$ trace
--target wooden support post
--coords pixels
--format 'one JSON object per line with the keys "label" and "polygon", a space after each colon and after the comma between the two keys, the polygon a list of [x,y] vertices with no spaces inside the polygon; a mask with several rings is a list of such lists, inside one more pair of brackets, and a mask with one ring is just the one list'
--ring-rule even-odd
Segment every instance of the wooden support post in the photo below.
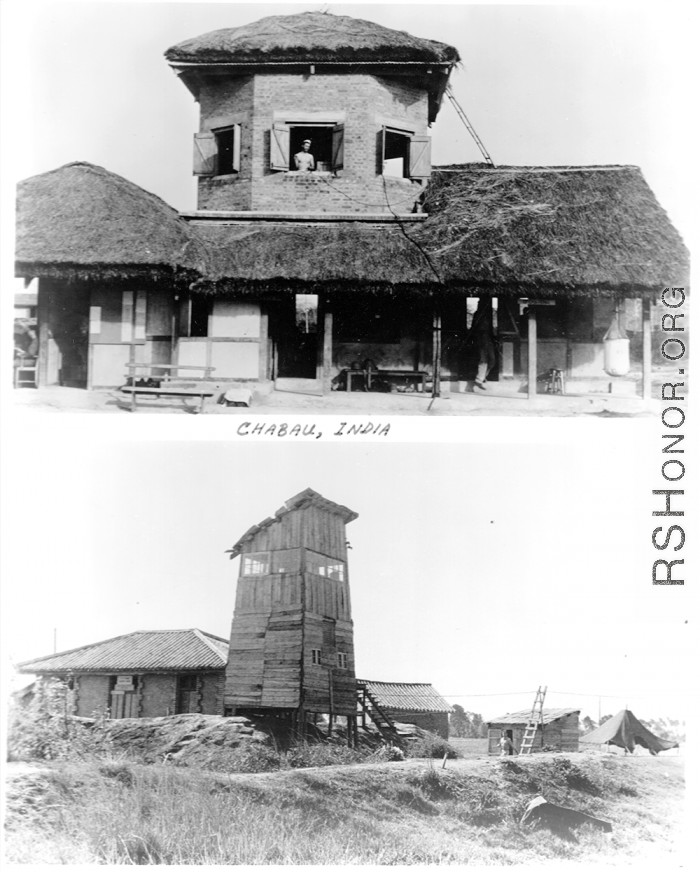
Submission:
{"label": "wooden support post", "polygon": [[46,280],[40,279],[38,283],[38,301],[37,312],[39,345],[38,354],[37,387],[45,387],[48,383],[49,340],[50,302],[50,292]]}
{"label": "wooden support post", "polygon": [[432,361],[433,377],[433,385],[432,398],[440,398],[440,382],[441,360],[441,315],[436,305],[433,316],[433,357]]}
{"label": "wooden support post", "polygon": [[537,332],[536,311],[535,307],[531,306],[528,309],[528,399],[531,400],[535,399],[537,395]]}
{"label": "wooden support post", "polygon": [[263,381],[269,378],[268,370],[269,352],[269,339],[268,332],[269,320],[267,311],[261,311],[260,318],[259,349],[259,353],[258,378]]}
{"label": "wooden support post", "polygon": [[322,371],[322,394],[330,393],[331,389],[332,359],[332,345],[333,315],[328,306],[328,301],[324,308],[323,325],[324,323],[323,334]]}
{"label": "wooden support post", "polygon": [[645,297],[642,303],[643,317],[642,356],[642,397],[644,401],[650,401],[652,394],[652,334],[651,311],[651,300]]}

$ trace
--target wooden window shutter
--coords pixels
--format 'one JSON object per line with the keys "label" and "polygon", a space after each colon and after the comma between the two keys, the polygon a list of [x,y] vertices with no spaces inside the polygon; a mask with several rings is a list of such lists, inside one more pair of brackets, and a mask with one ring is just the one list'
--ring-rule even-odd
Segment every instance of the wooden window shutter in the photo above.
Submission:
{"label": "wooden window shutter", "polygon": [[280,122],[275,122],[271,130],[270,147],[270,167],[272,170],[285,171],[289,171],[290,159],[290,129],[288,125]]}
{"label": "wooden window shutter", "polygon": [[241,144],[241,124],[233,124],[233,145],[232,168],[234,172],[240,172]]}
{"label": "wooden window shutter", "polygon": [[215,135],[211,132],[205,132],[203,133],[195,133],[194,138],[194,152],[193,175],[214,175],[216,171],[217,149]]}
{"label": "wooden window shutter", "polygon": [[409,156],[409,177],[415,179],[425,179],[430,177],[431,173],[431,138],[428,136],[417,135],[410,137]]}
{"label": "wooden window shutter", "polygon": [[432,166],[430,162],[430,136],[412,136],[408,151],[408,174],[411,179],[429,179],[432,171]]}
{"label": "wooden window shutter", "polygon": [[384,125],[377,134],[377,163],[376,170],[377,174],[382,175],[384,171],[384,166],[386,141],[386,128]]}
{"label": "wooden window shutter", "polygon": [[335,171],[343,168],[344,164],[344,124],[338,124],[332,128],[332,154],[331,169]]}

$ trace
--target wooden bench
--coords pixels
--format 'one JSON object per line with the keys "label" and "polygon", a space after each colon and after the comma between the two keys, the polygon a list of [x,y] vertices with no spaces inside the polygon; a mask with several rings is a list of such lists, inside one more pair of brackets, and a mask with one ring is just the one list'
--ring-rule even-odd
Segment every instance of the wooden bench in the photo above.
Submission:
{"label": "wooden bench", "polygon": [[[153,386],[133,384],[121,386],[119,390],[123,393],[131,395],[131,411],[135,412],[138,394],[154,396],[156,399],[162,396],[173,397],[200,397],[200,403],[199,411],[203,412],[205,399],[213,396],[216,391],[204,382],[216,368],[208,366],[178,365],[169,365],[156,363],[146,364],[129,363],[127,367],[131,380],[136,383],[136,370],[146,370],[146,375],[141,377],[161,382],[159,386]],[[201,386],[189,387],[171,384],[173,379],[181,378],[179,372],[184,370],[193,370],[204,373]],[[192,378],[193,381],[199,381],[199,378]]]}
{"label": "wooden bench", "polygon": [[347,377],[347,391],[352,391],[352,379],[356,376],[360,376],[363,390],[368,391],[372,389],[372,381],[377,378],[382,379],[399,379],[414,380],[420,383],[422,393],[426,391],[426,386],[428,375],[427,371],[411,370],[389,369],[355,370],[349,369],[346,371]]}

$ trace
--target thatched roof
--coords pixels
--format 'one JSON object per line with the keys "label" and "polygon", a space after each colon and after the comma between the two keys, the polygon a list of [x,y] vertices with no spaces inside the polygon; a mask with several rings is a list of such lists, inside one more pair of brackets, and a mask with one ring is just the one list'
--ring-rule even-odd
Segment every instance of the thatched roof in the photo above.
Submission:
{"label": "thatched roof", "polygon": [[436,168],[426,191],[425,204],[429,216],[422,224],[320,223],[221,222],[189,224],[159,198],[99,167],[78,162],[27,180],[19,185],[17,275],[71,277],[172,276],[175,270],[201,292],[267,293],[371,290],[387,294],[461,292],[524,296],[656,295],[664,285],[688,285],[688,251],[637,167],[511,167],[494,169],[483,164]]}
{"label": "thatched roof", "polygon": [[180,271],[191,279],[206,270],[206,250],[174,209],[159,198],[121,177],[100,167],[84,162],[75,162],[25,180],[18,185],[16,258],[18,275],[56,277],[145,278],[160,279]]}
{"label": "thatched roof", "polygon": [[421,226],[373,225],[304,226],[256,224],[192,226],[212,250],[212,272],[199,286],[199,290],[235,289],[250,292],[303,288],[310,294],[330,283],[335,290],[416,291],[465,291],[511,295],[652,294],[667,284],[687,284],[688,254],[680,237],[636,167],[537,168],[533,167],[486,168],[474,165],[436,169],[426,191],[425,206],[430,216]]}
{"label": "thatched roof", "polygon": [[425,206],[430,217],[417,236],[446,284],[461,281],[478,286],[563,291],[609,289],[621,292],[659,289],[665,284],[687,283],[688,253],[680,237],[636,166],[572,167],[504,167],[496,169],[482,165],[435,168],[426,196]]}
{"label": "thatched roof", "polygon": [[418,62],[432,64],[459,62],[459,55],[456,49],[443,43],[420,38],[367,21],[339,15],[317,12],[306,12],[301,14],[271,16],[240,27],[217,30],[182,42],[165,51],[165,58],[172,63],[219,64],[223,63],[253,64],[306,62],[389,63]]}
{"label": "thatched roof", "polygon": [[337,290],[348,290],[405,291],[435,280],[419,248],[406,237],[398,226],[379,226],[358,224],[321,226],[272,224],[266,222],[258,224],[224,225],[208,224],[191,227],[209,245],[212,255],[212,273],[196,285],[198,290],[209,292],[227,290],[252,293],[262,290],[275,291],[295,289],[299,292],[314,293],[328,289],[329,285]]}

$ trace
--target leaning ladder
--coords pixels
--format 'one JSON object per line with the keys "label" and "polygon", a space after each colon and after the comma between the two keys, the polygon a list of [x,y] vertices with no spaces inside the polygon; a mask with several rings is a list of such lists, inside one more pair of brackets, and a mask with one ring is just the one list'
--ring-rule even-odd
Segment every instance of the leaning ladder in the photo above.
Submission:
{"label": "leaning ladder", "polygon": [[475,130],[469,121],[464,111],[454,95],[450,85],[447,85],[445,91],[446,95],[453,105],[458,115],[477,145],[484,159],[495,168],[495,164],[486,149]]}
{"label": "leaning ladder", "polygon": [[543,723],[543,707],[547,686],[538,688],[531,712],[530,717],[525,730],[519,753],[520,755],[527,754],[531,754],[537,732],[538,726]]}

